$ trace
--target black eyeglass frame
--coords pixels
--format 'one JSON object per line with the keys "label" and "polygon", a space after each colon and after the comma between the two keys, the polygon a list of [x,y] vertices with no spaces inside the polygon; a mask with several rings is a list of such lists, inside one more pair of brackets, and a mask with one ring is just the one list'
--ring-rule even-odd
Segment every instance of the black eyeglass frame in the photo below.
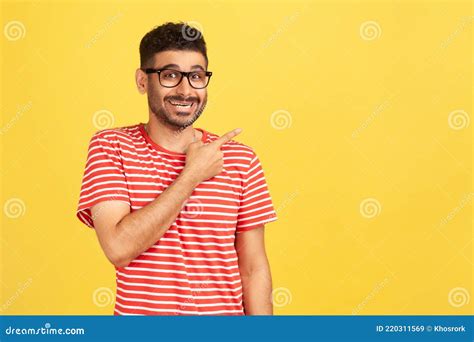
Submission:
{"label": "black eyeglass frame", "polygon": [[[151,68],[148,68],[144,69],[140,69],[143,71],[147,74],[157,73],[158,75],[158,79],[161,86],[168,88],[172,88],[176,87],[182,82],[183,78],[183,76],[186,77],[190,86],[195,89],[203,89],[207,87],[210,81],[212,75],[212,71],[205,71],[205,75],[208,77],[207,80],[206,84],[202,87],[196,87],[192,85],[190,79],[189,80],[189,75],[194,73],[197,71],[194,71],[186,72],[168,68],[155,69]],[[175,71],[181,75],[180,79],[176,85],[172,86],[166,86],[162,84],[160,75],[163,70]]]}

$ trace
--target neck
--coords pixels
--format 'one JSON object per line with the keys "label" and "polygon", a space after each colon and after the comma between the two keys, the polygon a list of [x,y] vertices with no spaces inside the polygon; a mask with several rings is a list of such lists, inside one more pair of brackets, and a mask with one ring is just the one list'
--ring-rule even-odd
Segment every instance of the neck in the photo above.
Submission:
{"label": "neck", "polygon": [[202,138],[202,132],[193,128],[192,125],[183,129],[171,127],[162,123],[154,117],[151,117],[147,124],[145,124],[145,129],[149,137],[157,144],[168,150],[184,154],[189,144]]}

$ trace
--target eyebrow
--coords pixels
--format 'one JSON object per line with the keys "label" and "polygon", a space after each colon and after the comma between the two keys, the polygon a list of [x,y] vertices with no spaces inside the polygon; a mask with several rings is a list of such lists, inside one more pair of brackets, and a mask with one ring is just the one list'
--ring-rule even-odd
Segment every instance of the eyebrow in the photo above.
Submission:
{"label": "eyebrow", "polygon": [[[163,66],[157,69],[175,68],[180,69],[180,66],[176,64],[167,64]],[[194,65],[191,67],[191,71],[193,69],[200,69],[204,71],[206,70],[200,65]]]}

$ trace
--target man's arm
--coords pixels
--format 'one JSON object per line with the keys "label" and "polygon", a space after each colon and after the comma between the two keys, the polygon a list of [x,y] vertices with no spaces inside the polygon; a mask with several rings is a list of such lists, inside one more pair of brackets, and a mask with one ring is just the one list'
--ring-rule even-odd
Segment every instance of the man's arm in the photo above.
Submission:
{"label": "man's arm", "polygon": [[221,172],[223,168],[223,152],[219,149],[222,145],[240,133],[240,129],[236,129],[208,144],[198,141],[192,143],[187,147],[185,167],[175,181],[154,200],[142,208],[131,213],[129,205],[119,201],[105,201],[97,204],[91,208],[93,222],[101,246],[108,259],[117,267],[125,267],[138,256],[148,249],[162,237],[177,217],[182,207],[197,185],[203,181],[211,178]]}
{"label": "man's arm", "polygon": [[235,243],[238,256],[239,269],[241,275],[243,290],[243,302],[246,315],[273,315],[272,294],[272,282],[270,269],[265,250],[264,237],[264,226],[263,225],[246,232],[237,233]]}
{"label": "man's arm", "polygon": [[132,213],[128,204],[118,201],[109,201],[101,202],[91,208],[94,225],[100,245],[110,262],[119,267],[127,266],[137,256],[150,247],[163,236],[177,216],[183,205],[197,184],[195,180],[186,173],[182,173],[165,191],[148,205]]}

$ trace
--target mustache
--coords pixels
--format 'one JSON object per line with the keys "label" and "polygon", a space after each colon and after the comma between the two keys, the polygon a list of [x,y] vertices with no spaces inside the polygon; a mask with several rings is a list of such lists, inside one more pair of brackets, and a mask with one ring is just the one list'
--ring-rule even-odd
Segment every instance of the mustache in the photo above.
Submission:
{"label": "mustache", "polygon": [[191,102],[195,103],[199,102],[199,98],[194,96],[189,97],[185,98],[180,96],[171,95],[164,98],[165,102],[167,100],[176,101],[187,102]]}

